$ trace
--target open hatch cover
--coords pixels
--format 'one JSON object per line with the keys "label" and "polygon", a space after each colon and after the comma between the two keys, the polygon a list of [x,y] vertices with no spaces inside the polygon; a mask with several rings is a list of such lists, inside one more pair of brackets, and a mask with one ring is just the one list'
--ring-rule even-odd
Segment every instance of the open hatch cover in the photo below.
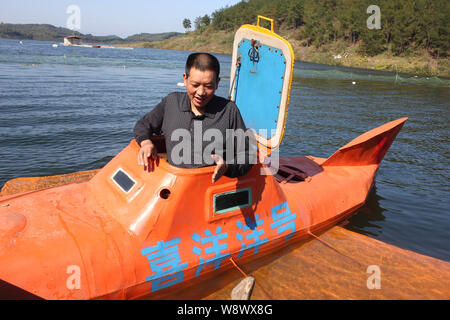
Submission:
{"label": "open hatch cover", "polygon": [[[283,139],[294,65],[294,54],[290,43],[273,32],[273,20],[258,15],[257,26],[249,25],[244,25],[236,32],[234,40],[230,82],[230,99],[234,101],[238,107],[247,127],[256,130],[259,145],[267,147],[269,151],[279,147]],[[260,18],[271,22],[271,30],[260,27]]]}

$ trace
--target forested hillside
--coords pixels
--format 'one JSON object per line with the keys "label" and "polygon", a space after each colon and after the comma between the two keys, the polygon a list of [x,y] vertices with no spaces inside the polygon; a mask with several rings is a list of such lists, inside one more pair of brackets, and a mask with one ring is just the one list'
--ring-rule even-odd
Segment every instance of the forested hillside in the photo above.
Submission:
{"label": "forested hillside", "polygon": [[[83,38],[83,43],[109,43],[121,46],[128,46],[222,53],[231,53],[235,31],[243,24],[255,24],[258,14],[275,19],[275,31],[289,41],[293,47],[296,59],[311,62],[426,75],[435,75],[450,77],[450,58],[449,54],[450,32],[450,0],[259,0],[246,0],[229,7],[217,9],[209,15],[186,18],[179,22],[188,32],[181,34],[173,32],[158,34],[143,33],[123,39],[116,36],[106,36],[100,37],[75,33]],[[44,40],[61,42],[64,36],[72,34],[71,30],[50,25],[17,25],[0,23],[0,38]],[[379,10],[379,28],[368,28],[368,21],[372,17],[373,11],[367,9],[374,4]]]}
{"label": "forested hillside", "polygon": [[[344,40],[350,44],[360,43],[360,53],[372,56],[388,51],[395,55],[406,55],[418,49],[425,49],[432,55],[436,57],[444,57],[448,55],[450,37],[450,1],[445,0],[298,0],[250,0],[241,2],[233,6],[220,9],[212,13],[209,28],[231,31],[246,23],[255,23],[257,15],[263,15],[275,19],[277,26],[297,31],[295,38],[303,41],[303,45],[318,47],[339,40]],[[366,9],[373,4],[379,5],[381,16],[381,29],[369,29],[366,22],[370,15]]]}
{"label": "forested hillside", "polygon": [[0,23],[0,38],[6,38],[26,40],[36,40],[62,42],[64,37],[71,35],[76,35],[82,37],[84,43],[108,43],[112,44],[125,43],[144,41],[158,41],[170,38],[180,34],[175,32],[171,32],[155,34],[144,33],[133,35],[124,39],[114,35],[108,36],[94,36],[90,34],[82,34],[78,32],[74,32],[69,29],[55,26],[48,24],[18,24]]}

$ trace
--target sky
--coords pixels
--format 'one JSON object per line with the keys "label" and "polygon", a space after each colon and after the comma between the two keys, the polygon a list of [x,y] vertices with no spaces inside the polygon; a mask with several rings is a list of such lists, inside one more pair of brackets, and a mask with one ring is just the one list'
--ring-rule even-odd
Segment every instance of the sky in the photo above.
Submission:
{"label": "sky", "polygon": [[[7,23],[18,23],[25,24],[29,23],[50,24],[60,27],[77,26],[76,21],[80,22],[78,31],[85,34],[89,33],[97,36],[106,35],[115,35],[125,37],[135,34],[142,33],[185,32],[182,23],[183,19],[188,18],[193,22],[197,16],[211,15],[215,10],[238,3],[241,0],[108,0],[0,0],[0,22]],[[77,5],[80,13],[79,20],[73,20],[74,11],[67,12],[70,5]]]}

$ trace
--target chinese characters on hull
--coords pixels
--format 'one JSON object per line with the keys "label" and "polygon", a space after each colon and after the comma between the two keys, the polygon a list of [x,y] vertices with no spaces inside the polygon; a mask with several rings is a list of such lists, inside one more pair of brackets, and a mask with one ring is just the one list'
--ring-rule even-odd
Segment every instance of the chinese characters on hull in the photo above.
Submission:
{"label": "chinese characters on hull", "polygon": [[[286,201],[271,208],[269,217],[273,220],[266,224],[259,214],[255,214],[254,221],[250,218],[245,218],[245,224],[239,220],[235,224],[233,237],[240,242],[240,248],[237,258],[240,259],[245,251],[254,254],[258,254],[260,246],[264,245],[270,241],[265,228],[269,228],[278,235],[284,235],[286,241],[290,239],[296,230],[296,221],[297,215],[291,211]],[[147,247],[141,250],[141,254],[146,257],[149,263],[151,275],[146,277],[147,282],[151,282],[151,291],[154,292],[185,281],[184,273],[189,263],[181,260],[179,246],[181,243],[181,238],[175,238],[168,241],[157,241],[156,245]],[[212,265],[215,271],[219,269],[223,261],[231,257],[230,247],[228,241],[230,237],[229,233],[223,231],[222,227],[218,226],[214,232],[207,228],[201,232],[192,234],[193,245],[191,251],[198,259],[195,277],[200,275],[205,266]]]}

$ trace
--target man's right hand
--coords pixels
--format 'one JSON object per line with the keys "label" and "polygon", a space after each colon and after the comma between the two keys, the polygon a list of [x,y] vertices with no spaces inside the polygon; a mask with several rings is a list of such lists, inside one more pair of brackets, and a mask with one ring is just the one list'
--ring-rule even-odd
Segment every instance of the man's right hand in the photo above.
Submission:
{"label": "man's right hand", "polygon": [[[158,157],[156,148],[153,143],[149,140],[143,140],[141,143],[141,147],[138,153],[138,165],[144,165],[144,170],[146,166],[150,170],[148,171],[153,171],[154,167],[154,161],[156,161]],[[150,162],[149,160],[150,157]]]}

